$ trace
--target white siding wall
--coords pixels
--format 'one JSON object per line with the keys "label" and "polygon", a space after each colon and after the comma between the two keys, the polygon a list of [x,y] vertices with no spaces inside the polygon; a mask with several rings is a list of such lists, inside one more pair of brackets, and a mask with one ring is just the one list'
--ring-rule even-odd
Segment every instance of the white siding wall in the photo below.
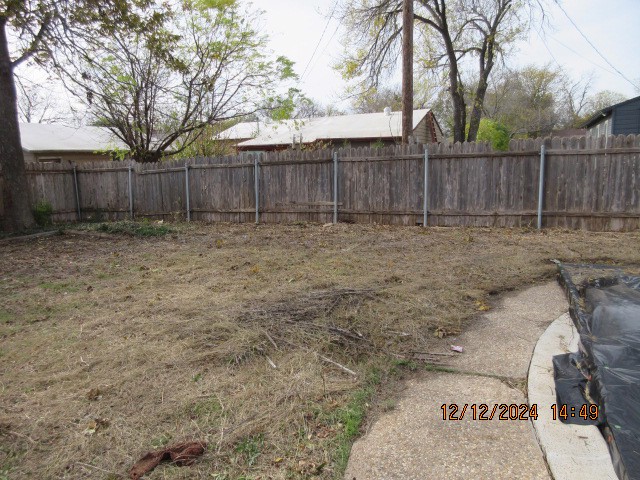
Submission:
{"label": "white siding wall", "polygon": [[419,123],[414,130],[413,134],[415,138],[416,144],[421,144],[430,143],[430,135],[429,130],[427,124],[427,117],[425,116]]}
{"label": "white siding wall", "polygon": [[612,134],[612,117],[608,117],[605,121],[599,123],[588,130],[588,135],[592,137],[608,136]]}

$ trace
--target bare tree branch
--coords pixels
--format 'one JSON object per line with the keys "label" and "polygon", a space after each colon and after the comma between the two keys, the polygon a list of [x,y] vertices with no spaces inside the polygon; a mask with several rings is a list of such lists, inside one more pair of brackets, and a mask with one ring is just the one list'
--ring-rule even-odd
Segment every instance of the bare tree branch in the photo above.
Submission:
{"label": "bare tree branch", "polygon": [[[541,8],[541,0],[522,0],[516,5],[513,0],[415,0],[415,26],[423,43],[415,47],[417,61],[426,75],[436,77],[443,73],[448,77],[448,89],[453,109],[453,136],[455,141],[464,141],[468,116],[469,124],[466,140],[471,141],[475,140],[483,110],[483,104],[490,76],[496,63],[501,60],[504,51],[503,46],[511,43],[526,31],[533,17],[522,14]],[[358,79],[364,92],[370,86],[377,87],[397,65],[398,42],[401,34],[401,26],[398,21],[401,4],[400,0],[372,0],[366,3],[355,0],[348,0],[342,12],[342,21],[347,26],[348,36],[345,40],[346,53],[341,65],[346,78]],[[467,91],[462,73],[469,65],[468,59],[476,59],[476,70],[473,90]]]}
{"label": "bare tree branch", "polygon": [[256,15],[234,3],[208,7],[195,3],[186,4],[181,12],[170,4],[161,13],[163,21],[153,29],[141,28],[130,31],[109,31],[107,35],[93,38],[83,38],[82,43],[63,50],[57,57],[56,67],[71,92],[90,105],[98,121],[129,146],[133,157],[140,162],[157,161],[167,154],[178,153],[200,138],[205,127],[226,120],[257,112],[266,93],[275,89],[289,66],[285,60],[272,61],[265,53],[266,38],[253,27]]}

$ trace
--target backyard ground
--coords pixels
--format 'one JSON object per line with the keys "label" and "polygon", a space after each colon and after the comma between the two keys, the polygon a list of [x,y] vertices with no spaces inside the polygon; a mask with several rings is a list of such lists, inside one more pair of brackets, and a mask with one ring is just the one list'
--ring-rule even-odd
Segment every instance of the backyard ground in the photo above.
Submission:
{"label": "backyard ground", "polygon": [[[144,478],[274,479],[297,478],[340,478],[352,443],[367,420],[391,407],[402,377],[422,365],[446,361],[446,356],[426,356],[424,352],[447,353],[440,337],[457,335],[477,314],[490,308],[497,294],[554,277],[556,268],[549,259],[586,262],[640,264],[640,233],[601,233],[499,229],[430,229],[360,225],[166,225],[146,224],[132,237],[106,225],[100,233],[71,234],[0,244],[0,478],[126,478],[132,465],[147,452],[185,440],[205,441],[208,449],[193,465],[184,467],[161,465]],[[167,231],[163,237],[143,236]]]}

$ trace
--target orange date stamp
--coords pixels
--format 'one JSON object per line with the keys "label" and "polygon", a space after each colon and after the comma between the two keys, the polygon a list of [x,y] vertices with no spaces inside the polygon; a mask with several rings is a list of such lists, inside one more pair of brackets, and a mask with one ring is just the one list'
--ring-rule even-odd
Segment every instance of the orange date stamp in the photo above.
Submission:
{"label": "orange date stamp", "polygon": [[537,404],[528,405],[526,404],[495,404],[491,406],[487,404],[451,404],[441,404],[442,416],[443,420],[458,421],[462,420],[466,417],[473,420],[488,421],[495,419],[504,421],[527,420],[537,420],[538,416],[538,409]]}

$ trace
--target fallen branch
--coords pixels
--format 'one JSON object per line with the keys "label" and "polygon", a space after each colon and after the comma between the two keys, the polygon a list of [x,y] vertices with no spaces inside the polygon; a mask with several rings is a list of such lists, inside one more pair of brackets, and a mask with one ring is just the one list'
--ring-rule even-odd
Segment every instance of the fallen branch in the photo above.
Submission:
{"label": "fallen branch", "polygon": [[411,336],[411,334],[406,332],[396,331],[388,331],[388,333],[397,335],[402,337],[406,337]]}
{"label": "fallen branch", "polygon": [[347,373],[351,374],[355,377],[357,377],[357,373],[353,371],[341,364],[332,360],[327,357],[320,354],[316,352],[319,357],[326,362],[327,362],[336,366]]}
{"label": "fallen branch", "polygon": [[64,229],[64,235],[69,235],[82,236],[98,238],[113,239],[115,235],[93,231],[87,230]]}
{"label": "fallen branch", "polygon": [[357,342],[358,343],[363,342],[368,344],[372,344],[368,339],[361,334],[357,333],[332,325],[323,325],[304,320],[300,320],[298,321],[285,319],[284,322],[288,324],[299,326],[303,326],[308,328],[312,328],[316,330],[325,331],[338,335],[348,340]]}
{"label": "fallen branch", "polygon": [[324,361],[333,365],[339,368],[345,372],[357,378],[357,373],[343,365],[323,355],[318,352],[303,346],[298,345],[291,342],[283,339],[283,341],[296,348],[298,348],[314,354]]}
{"label": "fallen branch", "polygon": [[30,442],[34,444],[37,442],[27,435],[11,430],[8,430],[8,433],[13,435],[16,436],[27,439]]}
{"label": "fallen branch", "polygon": [[338,289],[336,290],[328,290],[310,293],[303,296],[296,302],[282,301],[271,305],[266,308],[258,308],[245,312],[240,318],[241,321],[248,321],[252,322],[268,320],[287,321],[292,323],[299,322],[309,323],[318,317],[330,315],[340,303],[346,299],[353,298],[354,300],[361,301],[365,298],[371,299],[375,298],[375,290],[371,289]]}
{"label": "fallen branch", "polygon": [[409,353],[416,354],[427,355],[432,356],[430,355],[437,356],[455,356],[455,354],[451,353],[446,353],[430,352],[426,352],[412,351]]}
{"label": "fallen branch", "polygon": [[263,331],[263,332],[268,339],[277,351],[279,348],[275,341],[273,339],[269,334],[267,331]]}
{"label": "fallen branch", "polygon": [[391,351],[385,350],[381,350],[382,353],[389,355],[397,359],[404,361],[422,361],[426,363],[437,364],[440,366],[446,366],[446,364],[442,364],[443,359],[436,356],[422,355],[418,353],[408,357]]}
{"label": "fallen branch", "polygon": [[346,330],[339,327],[333,326],[328,326],[327,329],[331,332],[336,333],[340,335],[349,339],[368,342],[368,341],[363,335]]}
{"label": "fallen branch", "polygon": [[28,235],[8,237],[0,240],[0,244],[5,244],[15,242],[26,241],[39,238],[52,236],[61,234],[57,229],[52,231],[42,232]]}
{"label": "fallen branch", "polygon": [[266,358],[268,362],[273,369],[277,369],[277,367],[275,363],[269,357],[265,355]]}

